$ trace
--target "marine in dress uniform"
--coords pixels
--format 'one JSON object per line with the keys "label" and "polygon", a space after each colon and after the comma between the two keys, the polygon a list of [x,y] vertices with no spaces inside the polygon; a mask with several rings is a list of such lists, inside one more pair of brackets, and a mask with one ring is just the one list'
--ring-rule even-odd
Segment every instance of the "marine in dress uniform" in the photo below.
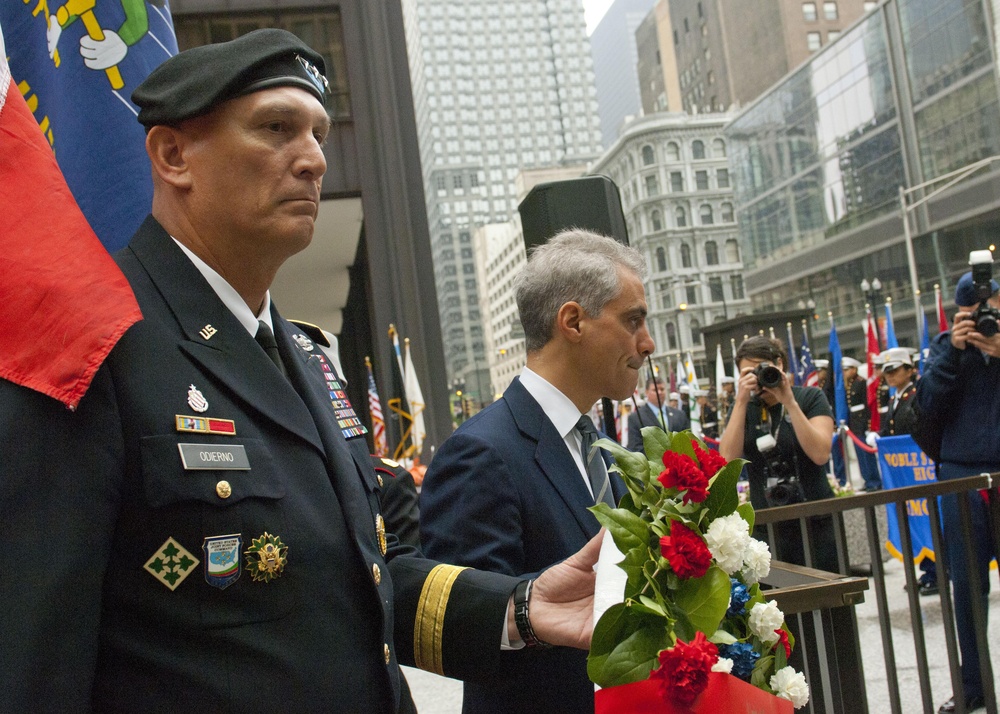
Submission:
{"label": "marine in dress uniform", "polygon": [[[865,443],[871,424],[871,415],[867,400],[867,380],[858,374],[861,364],[855,358],[845,357],[842,359],[849,412],[848,417],[848,428],[861,443]],[[879,490],[882,484],[876,456],[858,446],[855,450],[859,464],[859,468],[867,490]]]}
{"label": "marine in dress uniform", "polygon": [[[229,43],[197,48],[170,58],[134,92],[154,168],[153,213],[115,259],[132,286],[144,317],[122,337],[100,368],[75,413],[39,393],[0,379],[0,514],[9,560],[0,582],[3,709],[13,711],[396,711],[400,701],[400,661],[451,676],[476,677],[493,672],[504,633],[510,634],[508,602],[527,619],[521,579],[434,563],[386,532],[379,502],[380,487],[361,430],[331,361],[271,303],[266,288],[283,259],[309,244],[325,162],[319,146],[327,127],[322,58],[288,32],[262,29]],[[546,604],[544,574],[532,592],[532,612]],[[254,282],[264,285],[251,302],[238,289]]]}

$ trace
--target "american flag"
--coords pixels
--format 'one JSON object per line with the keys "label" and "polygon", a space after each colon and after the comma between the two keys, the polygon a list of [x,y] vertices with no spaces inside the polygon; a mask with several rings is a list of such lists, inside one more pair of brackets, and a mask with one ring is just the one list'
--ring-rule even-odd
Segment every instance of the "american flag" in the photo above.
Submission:
{"label": "american flag", "polygon": [[808,341],[807,336],[804,331],[802,346],[800,350],[798,380],[799,384],[807,386],[818,386],[818,375],[812,358],[811,351]]}
{"label": "american flag", "polygon": [[366,366],[368,370],[368,393],[369,409],[372,425],[374,455],[380,457],[388,456],[388,451],[385,424],[380,400],[373,375],[370,359],[366,357]]}

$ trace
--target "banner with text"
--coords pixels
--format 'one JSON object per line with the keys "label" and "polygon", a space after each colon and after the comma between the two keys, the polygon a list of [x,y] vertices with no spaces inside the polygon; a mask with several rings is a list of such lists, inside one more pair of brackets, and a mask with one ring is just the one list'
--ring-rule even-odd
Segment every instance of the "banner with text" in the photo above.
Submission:
{"label": "banner with text", "polygon": [[[878,456],[884,489],[927,484],[936,480],[935,464],[916,444],[909,435],[879,438],[878,443]],[[925,558],[935,559],[930,527],[927,498],[907,500],[906,507],[908,515],[914,563],[919,563]],[[888,533],[887,550],[896,558],[903,561],[899,524],[897,520],[895,507],[891,503],[887,508]]]}

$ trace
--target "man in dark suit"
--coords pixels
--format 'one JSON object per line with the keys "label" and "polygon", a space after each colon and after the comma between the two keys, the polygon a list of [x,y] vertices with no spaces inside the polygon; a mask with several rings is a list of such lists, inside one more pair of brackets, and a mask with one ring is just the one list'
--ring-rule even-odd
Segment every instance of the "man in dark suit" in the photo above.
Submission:
{"label": "man in dark suit", "polygon": [[[597,543],[528,584],[515,578],[436,564],[386,534],[378,498],[381,486],[336,371],[312,341],[279,315],[267,292],[277,269],[312,239],[325,163],[321,145],[329,129],[322,58],[288,32],[264,29],[231,42],[183,52],[156,69],[135,93],[155,179],[152,214],[116,259],[131,285],[145,318],[126,332],[102,364],[75,413],[37,392],[0,379],[0,516],[7,548],[18,560],[0,579],[3,709],[13,711],[396,711],[400,700],[399,661],[458,677],[488,674],[497,667],[502,642],[530,637],[587,647]],[[557,599],[576,606],[554,608]]]}
{"label": "man in dark suit", "polygon": [[639,452],[643,450],[643,442],[640,428],[647,426],[658,426],[672,432],[685,430],[690,428],[690,420],[687,414],[679,408],[670,405],[666,400],[666,393],[663,378],[647,378],[645,390],[645,401],[629,419],[629,428],[628,449]]}
{"label": "man in dark suit", "polygon": [[[428,469],[421,492],[421,539],[428,555],[448,561],[517,576],[537,572],[573,553],[600,529],[589,507],[601,502],[613,504],[625,489],[617,476],[610,484],[604,461],[586,447],[595,429],[587,413],[600,397],[622,400],[633,394],[642,362],[655,349],[645,323],[646,307],[642,278],[645,268],[640,253],[611,239],[579,230],[563,232],[535,250],[517,280],[516,299],[526,338],[527,365],[499,400],[466,422],[441,446]],[[507,652],[492,679],[465,682],[464,712],[593,712],[594,691],[586,673],[586,653],[566,648]]]}

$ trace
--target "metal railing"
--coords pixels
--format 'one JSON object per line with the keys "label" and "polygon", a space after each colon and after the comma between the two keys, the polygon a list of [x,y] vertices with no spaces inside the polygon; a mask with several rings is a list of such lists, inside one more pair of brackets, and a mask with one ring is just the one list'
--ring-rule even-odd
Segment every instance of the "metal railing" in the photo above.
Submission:
{"label": "metal railing", "polygon": [[[992,487],[997,474],[983,474],[971,477],[758,510],[755,525],[766,526],[771,550],[775,549],[774,523],[799,520],[807,569],[812,567],[813,559],[807,519],[819,516],[832,516],[840,573],[845,577],[849,571],[843,512],[864,510],[874,589],[879,618],[891,713],[902,714],[882,555],[882,543],[877,526],[875,509],[884,506],[895,509],[899,526],[901,554],[912,553],[907,503],[926,498],[935,557],[946,647],[957,713],[963,714],[965,701],[960,668],[947,552],[944,547],[938,496],[987,490],[993,543],[1000,545],[1000,498]],[[812,623],[797,609],[801,634],[808,653],[803,666],[814,691],[809,707],[811,712],[868,712],[868,708],[854,608],[817,604],[815,609],[833,607],[832,613],[842,610],[832,623],[814,616]],[[904,557],[903,563],[923,711],[930,714],[936,711],[932,698],[923,619],[912,557]],[[988,714],[998,713],[987,639],[987,615],[981,597],[971,597],[985,704]],[[966,556],[969,563],[975,562],[971,513],[968,498],[957,498]],[[983,587],[977,567],[969,567],[971,593],[980,593]],[[860,590],[842,605],[857,604],[863,597]],[[769,578],[767,585],[782,585]]]}

